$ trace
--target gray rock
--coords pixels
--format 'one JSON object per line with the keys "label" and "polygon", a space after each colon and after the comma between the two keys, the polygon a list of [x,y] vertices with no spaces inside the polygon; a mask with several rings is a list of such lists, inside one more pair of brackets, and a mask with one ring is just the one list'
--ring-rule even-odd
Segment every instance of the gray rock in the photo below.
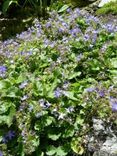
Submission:
{"label": "gray rock", "polygon": [[101,150],[99,150],[95,152],[94,152],[93,156],[117,156],[117,138],[113,137],[114,138],[110,138],[108,137],[106,141],[105,141],[100,149]]}
{"label": "gray rock", "polygon": [[108,156],[110,155],[106,152],[100,152],[96,151],[98,152],[94,152],[93,156]]}
{"label": "gray rock", "polygon": [[116,154],[116,156],[117,156],[117,138],[113,137],[114,138],[107,138],[107,139],[104,143],[100,150],[100,151],[104,151],[105,153],[105,151],[110,154],[113,155],[111,154]]}
{"label": "gray rock", "polygon": [[93,119],[93,125],[94,131],[98,132],[106,130],[105,129],[103,125],[103,121],[99,119]]}

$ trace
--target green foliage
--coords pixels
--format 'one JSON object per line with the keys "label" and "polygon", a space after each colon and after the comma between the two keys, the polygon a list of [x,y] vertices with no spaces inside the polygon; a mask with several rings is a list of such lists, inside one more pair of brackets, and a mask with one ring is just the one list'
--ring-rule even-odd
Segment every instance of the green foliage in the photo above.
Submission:
{"label": "green foliage", "polygon": [[58,13],[60,13],[65,11],[70,7],[67,5],[63,5],[58,11]]}
{"label": "green foliage", "polygon": [[106,4],[102,7],[97,10],[96,13],[97,15],[106,14],[110,14],[108,13],[115,14],[116,16],[117,12],[117,1],[115,2],[110,2]]}
{"label": "green foliage", "polygon": [[19,156],[40,155],[57,156],[82,155],[85,151],[86,144],[85,139],[86,135],[93,130],[92,123],[92,118],[100,118],[98,119],[109,121],[112,114],[112,108],[114,112],[117,108],[112,105],[117,103],[113,101],[117,98],[117,58],[116,60],[117,52],[116,47],[117,33],[112,29],[104,28],[104,26],[100,25],[100,21],[95,22],[95,17],[89,16],[84,17],[84,14],[81,13],[79,9],[72,10],[63,8],[64,14],[59,15],[56,11],[50,12],[50,19],[39,21],[35,19],[33,26],[27,31],[17,35],[16,42],[9,40],[4,42],[5,46],[4,52],[5,58],[0,67],[0,147],[5,156]]}
{"label": "green foliage", "polygon": [[13,7],[20,6],[20,8],[24,8],[24,6],[27,6],[33,9],[36,15],[41,16],[45,16],[45,15],[47,11],[47,7],[54,2],[51,0],[23,0],[22,2],[19,0],[4,0],[3,4],[2,5],[2,11],[4,15],[9,9],[10,9],[13,4],[17,4]]}
{"label": "green foliage", "polygon": [[5,14],[10,6],[14,3],[17,5],[18,5],[18,0],[5,0],[5,2],[3,4],[2,10],[4,14]]}
{"label": "green foliage", "polygon": [[84,0],[65,0],[66,3],[70,4],[74,7],[84,7],[92,3],[94,1]]}

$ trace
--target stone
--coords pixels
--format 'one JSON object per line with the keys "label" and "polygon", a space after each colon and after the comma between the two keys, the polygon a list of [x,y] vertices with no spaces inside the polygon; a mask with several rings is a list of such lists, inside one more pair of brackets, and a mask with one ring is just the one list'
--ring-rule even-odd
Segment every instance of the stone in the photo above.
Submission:
{"label": "stone", "polygon": [[105,152],[103,151],[105,151],[110,154],[112,155],[113,154],[117,156],[117,138],[113,137],[114,138],[107,138],[107,139],[102,146],[100,150],[101,151]]}
{"label": "stone", "polygon": [[93,119],[93,125],[94,131],[104,131],[105,129],[103,125],[103,121],[99,119]]}
{"label": "stone", "polygon": [[102,145],[100,149],[100,150],[94,152],[93,156],[117,156],[117,137],[111,137],[113,138],[109,137],[108,137],[104,143]]}
{"label": "stone", "polygon": [[98,7],[102,7],[106,4],[110,2],[114,2],[117,1],[117,0],[101,0],[101,1],[98,6]]}

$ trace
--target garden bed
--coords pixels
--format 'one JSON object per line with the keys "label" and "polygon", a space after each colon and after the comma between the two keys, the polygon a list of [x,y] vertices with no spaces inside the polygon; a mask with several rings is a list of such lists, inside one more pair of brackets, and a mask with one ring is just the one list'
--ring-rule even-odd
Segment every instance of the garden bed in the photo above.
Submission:
{"label": "garden bed", "polygon": [[[64,14],[59,14],[55,11],[49,12],[49,18],[45,20],[34,19],[32,26],[25,31],[19,34],[17,34],[15,38],[6,40],[0,43],[0,116],[0,149],[4,156],[35,155],[35,156],[52,155],[58,156],[85,155],[97,155],[104,152],[104,148],[102,148],[106,141],[110,150],[116,144],[117,114],[117,44],[117,30],[116,23],[112,22],[111,25],[88,13],[77,8],[73,10],[69,8]],[[109,137],[113,139],[110,146],[110,143]],[[116,156],[116,148],[114,148],[114,152]]]}

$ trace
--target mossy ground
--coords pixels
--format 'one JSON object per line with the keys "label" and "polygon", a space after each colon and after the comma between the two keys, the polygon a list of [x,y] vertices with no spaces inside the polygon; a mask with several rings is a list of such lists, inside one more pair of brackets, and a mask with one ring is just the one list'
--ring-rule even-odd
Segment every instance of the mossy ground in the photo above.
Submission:
{"label": "mossy ground", "polygon": [[96,11],[97,16],[98,15],[109,14],[109,13],[117,15],[117,4],[117,0],[116,1],[116,2],[110,2],[107,4],[106,4],[101,8]]}

